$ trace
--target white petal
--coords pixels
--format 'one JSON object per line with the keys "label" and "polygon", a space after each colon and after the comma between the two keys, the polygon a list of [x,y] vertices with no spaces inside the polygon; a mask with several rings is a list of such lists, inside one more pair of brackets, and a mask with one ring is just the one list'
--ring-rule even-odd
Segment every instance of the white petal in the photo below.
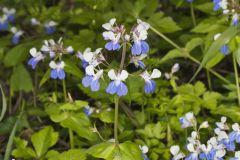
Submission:
{"label": "white petal", "polygon": [[221,35],[221,33],[216,34],[214,36],[214,40],[217,40]]}
{"label": "white petal", "polygon": [[185,116],[188,121],[190,121],[194,119],[194,116],[192,112],[188,112],[188,114],[187,112]]}
{"label": "white petal", "polygon": [[171,146],[170,150],[171,154],[175,156],[176,155],[179,153],[180,149],[178,145],[174,145],[176,146]]}
{"label": "white petal", "polygon": [[37,49],[35,48],[31,48],[30,51],[29,51],[32,56],[35,57],[37,56]]}
{"label": "white petal", "polygon": [[190,143],[187,145],[187,149],[190,151],[188,152],[194,152],[195,151],[194,146],[192,143]]}
{"label": "white petal", "polygon": [[88,65],[90,66],[87,66],[85,70],[87,75],[93,76],[95,74],[94,71],[94,67],[92,65]]}
{"label": "white petal", "polygon": [[238,158],[240,158],[240,151],[236,151],[235,153],[235,157]]}
{"label": "white petal", "polygon": [[63,69],[65,65],[64,61],[62,61],[58,64],[58,68],[59,68]]}
{"label": "white petal", "polygon": [[158,69],[154,69],[150,77],[152,79],[153,78],[157,78],[161,77],[161,73]]}
{"label": "white petal", "polygon": [[128,76],[128,72],[126,70],[122,70],[120,76],[120,80],[124,81],[125,80],[126,80]]}
{"label": "white petal", "polygon": [[101,78],[103,73],[103,69],[99,70],[95,75],[96,80],[97,79]]}
{"label": "white petal", "polygon": [[115,73],[113,69],[111,69],[108,73],[108,77],[112,80],[116,80],[117,78]]}
{"label": "white petal", "polygon": [[239,131],[240,129],[239,128],[239,124],[238,123],[234,123],[232,126],[232,129],[235,131]]}
{"label": "white petal", "polygon": [[88,62],[90,62],[93,58],[93,53],[91,52],[84,52],[83,56],[85,61]]}
{"label": "white petal", "polygon": [[227,119],[227,118],[223,116],[222,118],[221,116],[221,122],[225,123]]}
{"label": "white petal", "polygon": [[51,69],[52,68],[53,69],[57,69],[58,66],[57,65],[54,61],[51,61],[49,65]]}
{"label": "white petal", "polygon": [[217,150],[216,153],[216,157],[219,158],[223,157],[226,153],[227,152],[223,149],[219,150]]}
{"label": "white petal", "polygon": [[113,25],[114,25],[115,21],[116,23],[116,18],[112,18],[110,21],[110,24]]}
{"label": "white petal", "polygon": [[142,153],[146,154],[148,152],[149,148],[148,147],[144,145],[144,146],[141,147]]}
{"label": "white petal", "polygon": [[69,53],[72,53],[74,51],[72,46],[68,46],[70,47],[67,47],[66,51]]}
{"label": "white petal", "polygon": [[208,121],[204,121],[200,126],[199,128],[208,128],[209,126]]}
{"label": "white petal", "polygon": [[180,67],[178,63],[174,64],[171,70],[171,73],[175,73],[178,72]]}

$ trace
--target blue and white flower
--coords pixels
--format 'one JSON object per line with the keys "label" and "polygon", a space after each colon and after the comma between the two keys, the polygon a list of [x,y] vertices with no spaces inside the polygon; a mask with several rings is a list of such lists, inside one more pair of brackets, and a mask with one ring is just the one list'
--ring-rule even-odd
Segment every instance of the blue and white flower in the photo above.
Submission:
{"label": "blue and white flower", "polygon": [[214,6],[214,11],[216,11],[220,9],[227,10],[228,4],[227,0],[213,0]]}
{"label": "blue and white flower", "polygon": [[187,146],[187,148],[190,153],[185,159],[186,160],[198,160],[200,149],[199,147],[198,149],[198,146],[191,143],[190,142]]}
{"label": "blue and white flower", "polygon": [[147,39],[147,35],[148,35],[147,31],[150,27],[150,25],[148,23],[144,22],[139,19],[137,21],[138,25],[133,29],[132,34],[133,38],[133,42],[134,42],[132,47],[131,49],[132,55],[137,56],[135,55],[146,54],[149,50],[149,46],[145,40]]}
{"label": "blue and white flower", "polygon": [[179,146],[177,145],[173,146],[171,146],[170,151],[173,156],[172,160],[179,160],[184,158],[185,156],[180,150]]}
{"label": "blue and white flower", "polygon": [[55,21],[49,21],[44,24],[45,30],[47,34],[51,34],[55,32],[56,32],[56,28],[57,24]]}
{"label": "blue and white flower", "polygon": [[153,80],[151,80],[157,78],[161,77],[161,72],[157,69],[153,69],[152,74],[151,72],[151,76],[148,72],[148,71],[143,72],[141,75],[141,76],[145,81],[145,85],[144,89],[145,93],[150,94],[150,93],[154,93],[156,86],[156,82]]}
{"label": "blue and white flower", "polygon": [[100,87],[99,79],[102,77],[103,71],[102,69],[98,71],[95,73],[94,69],[95,69],[94,67],[90,65],[91,66],[86,67],[86,76],[82,79],[82,83],[84,86],[85,87],[89,87],[90,85],[91,91],[98,91]]}
{"label": "blue and white flower", "polygon": [[7,16],[7,20],[10,22],[13,22],[15,18],[15,16],[16,10],[13,8],[9,9],[5,7],[2,9],[2,10],[5,15]]}
{"label": "blue and white flower", "polygon": [[195,118],[193,113],[191,112],[187,112],[189,113],[186,113],[184,117],[180,117],[180,121],[181,125],[182,128],[186,128],[190,127],[195,126],[197,122],[196,123],[196,118]]}
{"label": "blue and white flower", "polygon": [[37,26],[41,24],[40,21],[39,22],[36,18],[32,17],[34,18],[31,18],[31,25],[33,26]]}
{"label": "blue and white flower", "polygon": [[108,73],[108,77],[113,81],[111,81],[106,89],[106,92],[110,94],[115,94],[115,93],[119,96],[123,96],[127,94],[128,90],[127,86],[125,85],[123,81],[125,81],[128,77],[128,72],[126,70],[122,70],[121,73],[117,73],[117,75],[112,68]]}
{"label": "blue and white flower", "polygon": [[213,146],[212,145],[208,143],[207,146],[204,144],[203,143],[200,147],[202,151],[202,152],[199,157],[201,158],[199,159],[206,160],[214,160],[214,159],[216,152],[213,148]]}
{"label": "blue and white flower", "polygon": [[238,13],[234,13],[232,17],[232,25],[234,26],[238,25],[239,19],[239,14]]}
{"label": "blue and white flower", "polygon": [[149,150],[149,148],[145,145],[143,146],[139,146],[139,147],[142,152],[142,154],[143,160],[149,160],[148,156],[147,158],[147,154]]}
{"label": "blue and white flower", "polygon": [[192,3],[194,1],[192,0],[187,0],[187,2]]}
{"label": "blue and white flower", "polygon": [[214,131],[217,136],[217,141],[218,139],[219,143],[224,145],[228,151],[234,151],[235,149],[235,145],[234,141],[231,141],[229,137],[225,131],[223,131],[218,128],[217,127]]}
{"label": "blue and white flower", "polygon": [[240,143],[240,128],[238,123],[234,123],[232,126],[233,131],[229,134],[229,137],[230,141],[237,141],[235,142]]}
{"label": "blue and white flower", "polygon": [[11,30],[12,33],[14,34],[12,38],[12,43],[15,45],[19,43],[20,39],[20,38],[23,34],[23,31],[21,30],[17,30],[17,28],[16,27],[12,27]]}
{"label": "blue and white flower", "polygon": [[216,122],[217,127],[221,130],[229,130],[229,128],[227,124],[226,125],[227,118],[223,116],[222,118],[221,116],[221,122]]}
{"label": "blue and white flower", "polygon": [[236,151],[235,153],[235,157],[233,158],[228,159],[230,160],[240,160],[240,151]]}
{"label": "blue and white flower", "polygon": [[173,76],[173,74],[179,71],[180,67],[178,63],[177,63],[173,65],[171,69],[171,72],[169,73],[165,73],[164,75],[166,79],[171,79]]}
{"label": "blue and white flower", "polygon": [[147,57],[147,54],[142,54],[139,56],[132,56],[130,62],[131,64],[132,62],[135,66],[136,67],[138,68],[139,66],[141,69],[145,69],[146,66],[145,66],[144,62],[141,61]]}
{"label": "blue and white flower", "polygon": [[51,71],[50,77],[54,79],[58,79],[62,80],[65,79],[65,73],[64,68],[65,64],[64,61],[61,61],[57,63],[55,61],[51,61],[49,65],[52,70]]}
{"label": "blue and white flower", "polygon": [[30,51],[29,51],[32,56],[32,58],[28,61],[28,65],[31,65],[32,69],[35,69],[38,62],[44,59],[45,58],[45,54],[44,56],[41,52],[38,52],[36,48],[31,48]]}
{"label": "blue and white flower", "polygon": [[2,15],[2,17],[0,17],[0,31],[7,31],[9,26],[7,19],[7,16],[6,15]]}
{"label": "blue and white flower", "polygon": [[105,59],[101,53],[102,48],[100,48],[96,49],[93,53],[91,50],[91,48],[86,48],[83,53],[79,52],[77,53],[77,57],[82,61],[82,65],[84,69],[85,68],[90,65],[92,65],[94,67],[98,66],[101,62],[102,64],[102,61],[106,60]]}
{"label": "blue and white flower", "polygon": [[85,114],[85,115],[89,117],[94,111],[94,108],[89,106],[90,105],[88,105],[84,107],[83,111]]}
{"label": "blue and white flower", "polygon": [[[228,55],[229,52],[229,48],[227,44],[228,42],[227,43],[223,45],[220,49],[220,52],[224,54],[224,55]],[[221,33],[216,34],[214,36],[214,40],[217,40],[221,35]]]}

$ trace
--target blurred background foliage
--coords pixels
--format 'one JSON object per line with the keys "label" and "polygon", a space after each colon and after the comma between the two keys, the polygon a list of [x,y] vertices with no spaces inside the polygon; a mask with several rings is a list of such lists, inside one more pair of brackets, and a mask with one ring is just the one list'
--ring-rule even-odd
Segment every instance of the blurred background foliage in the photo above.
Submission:
{"label": "blurred background foliage", "polygon": [[[70,159],[92,159],[87,153],[90,147],[105,140],[113,138],[113,120],[114,112],[113,97],[105,93],[104,86],[108,83],[104,81],[100,92],[94,93],[82,86],[81,81],[83,72],[76,58],[66,59],[68,76],[66,80],[67,89],[73,100],[65,104],[60,81],[48,80],[47,64],[40,64],[36,70],[32,71],[27,62],[30,56],[29,49],[33,47],[40,48],[44,40],[49,39],[58,40],[61,36],[65,44],[73,46],[75,51],[83,51],[88,47],[95,49],[104,46],[105,42],[102,37],[103,30],[101,25],[114,17],[128,28],[134,24],[138,18],[150,23],[153,28],[179,45],[184,50],[179,50],[157,35],[154,30],[150,30],[148,42],[151,48],[150,52],[151,58],[147,58],[145,62],[150,69],[157,67],[162,73],[170,72],[172,65],[176,62],[180,64],[181,69],[170,81],[163,78],[157,81],[157,89],[153,95],[145,95],[142,91],[143,83],[140,79],[129,78],[127,82],[129,89],[129,94],[120,101],[120,142],[131,141],[138,145],[147,145],[149,149],[148,156],[151,160],[170,159],[169,146],[178,143],[183,143],[187,133],[181,129],[178,118],[188,111],[193,111],[200,121],[208,120],[212,124],[220,115],[225,115],[235,122],[239,122],[240,111],[237,102],[237,96],[231,54],[225,56],[216,50],[214,54],[203,67],[208,69],[202,69],[192,83],[188,83],[196,71],[207,52],[214,42],[213,37],[216,33],[221,33],[230,27],[227,18],[213,11],[213,3],[209,0],[195,0],[193,5],[196,21],[195,25],[192,20],[190,4],[183,0],[45,0],[1,0],[0,7],[16,8],[16,18],[12,25],[22,29],[24,33],[19,44],[15,45],[11,44],[11,33],[7,31],[0,32],[0,83],[6,98],[7,105],[4,105],[5,99],[0,100],[4,103],[1,111],[5,113],[4,117],[0,122],[0,160],[8,152],[17,159]],[[31,26],[31,20],[34,17],[42,23],[52,20],[58,23],[56,32],[51,35],[46,34],[43,27]],[[76,149],[70,149],[67,129],[72,129]],[[83,109],[87,104],[95,108],[95,112],[89,117],[83,114]],[[236,38],[232,38],[238,33],[233,32],[230,43],[230,52],[235,51],[238,46]],[[114,65],[118,64],[120,58],[114,53],[108,53],[107,58]],[[213,70],[223,76],[227,81],[223,81],[209,70]],[[126,67],[134,73],[137,69],[130,65]],[[11,144],[11,139],[13,144],[13,153],[6,144]],[[93,148],[89,153],[99,157]],[[126,144],[122,147],[129,147],[133,144]],[[131,156],[123,160],[132,160]]]}

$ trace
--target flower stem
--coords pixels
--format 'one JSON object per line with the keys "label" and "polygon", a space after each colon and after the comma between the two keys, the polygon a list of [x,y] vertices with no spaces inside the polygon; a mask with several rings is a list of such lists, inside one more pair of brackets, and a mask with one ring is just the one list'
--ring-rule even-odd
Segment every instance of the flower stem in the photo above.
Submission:
{"label": "flower stem", "polygon": [[236,85],[237,89],[238,103],[240,106],[240,93],[239,82],[238,71],[237,67],[236,54],[235,53],[231,54],[233,55],[233,64],[235,76]]}
{"label": "flower stem", "polygon": [[62,80],[62,85],[63,89],[64,97],[65,102],[67,102],[67,97],[66,84],[65,80]]}
{"label": "flower stem", "polygon": [[115,98],[115,113],[114,128],[114,134],[115,144],[118,145],[119,144],[118,137],[118,119],[119,105],[119,98],[117,95]]}
{"label": "flower stem", "polygon": [[71,149],[75,148],[74,147],[74,138],[72,129],[69,128],[68,130],[69,134],[70,144]]}
{"label": "flower stem", "polygon": [[193,3],[191,1],[190,6],[191,13],[192,21],[195,28],[196,25],[196,20],[194,10]]}
{"label": "flower stem", "polygon": [[[170,44],[181,52],[184,56],[188,58],[192,61],[198,64],[199,65],[202,63],[200,62],[189,54],[184,48],[182,48],[174,42],[160,32],[151,26],[152,27],[150,27],[153,32],[154,32]],[[226,79],[222,76],[213,70],[208,68],[205,67],[207,66],[203,66],[203,68],[204,68],[217,77],[224,82],[228,84],[231,84],[231,82]]]}
{"label": "flower stem", "polygon": [[121,60],[120,69],[119,67],[119,71],[120,73],[123,69],[126,55],[126,42],[123,42],[122,56]]}

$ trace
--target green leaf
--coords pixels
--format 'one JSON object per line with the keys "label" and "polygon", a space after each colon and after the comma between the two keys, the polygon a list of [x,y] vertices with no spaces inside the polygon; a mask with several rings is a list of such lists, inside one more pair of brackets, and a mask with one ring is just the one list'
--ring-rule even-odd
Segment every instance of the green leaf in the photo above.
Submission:
{"label": "green leaf", "polygon": [[63,152],[60,154],[56,151],[54,150],[49,151],[46,156],[47,159],[50,160],[85,160],[86,158],[86,151],[82,149],[70,149],[70,150]]}
{"label": "green leaf", "polygon": [[163,63],[176,58],[183,57],[183,53],[177,49],[174,49],[170,51],[160,60],[160,63]]}
{"label": "green leaf", "polygon": [[11,87],[13,91],[23,91],[28,92],[32,90],[33,88],[32,80],[29,73],[22,64],[18,64],[20,65],[17,65],[11,77],[10,82]]}
{"label": "green leaf", "polygon": [[77,66],[73,63],[69,61],[65,61],[65,65],[66,64],[64,68],[64,69],[66,72],[71,74],[79,78],[82,78],[83,77],[83,73],[82,72],[79,68],[78,66]]}
{"label": "green leaf", "polygon": [[129,141],[128,141],[126,142],[125,142],[119,145],[120,150],[121,160],[143,160],[142,156],[142,152],[140,150],[139,146]]}
{"label": "green leaf", "polygon": [[188,52],[190,52],[195,48],[203,43],[203,40],[200,38],[194,38],[190,40],[186,45],[186,47],[185,47]]}
{"label": "green leaf", "polygon": [[206,64],[209,61],[216,56],[216,55],[221,47],[228,42],[238,33],[240,32],[239,27],[231,26],[233,27],[230,27],[224,32],[223,33],[217,40],[213,42],[209,49],[207,51],[203,58],[203,59],[199,67],[194,75],[191,79],[192,81],[200,71]]}
{"label": "green leaf", "polygon": [[236,55],[236,60],[239,66],[240,66],[240,48],[238,48],[235,55]]}
{"label": "green leaf", "polygon": [[163,17],[163,13],[156,13],[154,14],[150,17],[149,22],[152,26],[162,33],[170,33],[175,32],[181,30],[181,28],[175,23],[171,17]]}
{"label": "green leaf", "polygon": [[107,142],[103,143],[101,143],[93,146],[87,150],[87,153],[94,157],[99,158],[107,159],[112,160],[113,160],[113,158],[115,151],[115,143]]}
{"label": "green leaf", "polygon": [[28,142],[19,138],[15,138],[14,140],[16,148],[16,149],[13,150],[12,155],[16,157],[17,158],[23,158],[25,159],[36,158],[36,155],[32,148],[27,147]]}
{"label": "green leaf", "polygon": [[3,91],[2,86],[0,83],[1,96],[2,94],[1,98],[2,96],[2,107],[0,117],[0,122],[1,122],[6,112],[7,107],[6,98]]}
{"label": "green leaf", "polygon": [[51,70],[49,68],[43,76],[39,84],[39,88],[40,87],[47,82],[50,78],[50,74]]}
{"label": "green leaf", "polygon": [[235,122],[240,122],[240,115],[239,106],[228,106],[222,105],[218,107],[217,106],[216,110],[212,110],[211,113],[214,114],[215,114],[228,117],[232,119]]}
{"label": "green leaf", "polygon": [[55,145],[58,139],[58,135],[59,136],[57,132],[54,132],[53,128],[50,126],[48,127],[46,127],[38,132],[32,135],[31,140],[35,149],[38,158],[39,158],[44,155],[51,146]]}

